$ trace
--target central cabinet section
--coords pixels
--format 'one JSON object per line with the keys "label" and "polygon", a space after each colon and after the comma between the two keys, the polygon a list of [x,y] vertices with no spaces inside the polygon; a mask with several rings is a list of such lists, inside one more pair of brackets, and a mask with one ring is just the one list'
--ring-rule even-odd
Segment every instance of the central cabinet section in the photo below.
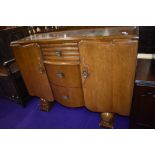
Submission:
{"label": "central cabinet section", "polygon": [[84,105],[83,93],[81,80],[80,65],[80,60],[78,47],[77,43],[61,43],[57,44],[41,44],[40,46],[42,51],[44,64],[45,64],[46,69],[50,84],[52,88],[55,100],[66,106],[71,107],[79,107]]}

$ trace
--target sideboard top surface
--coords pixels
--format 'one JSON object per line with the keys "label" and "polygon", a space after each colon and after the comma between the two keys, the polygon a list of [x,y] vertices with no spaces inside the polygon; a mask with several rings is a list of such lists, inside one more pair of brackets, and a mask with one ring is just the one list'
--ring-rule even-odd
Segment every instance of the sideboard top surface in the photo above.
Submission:
{"label": "sideboard top surface", "polygon": [[61,31],[45,33],[31,35],[29,36],[19,40],[11,43],[12,45],[14,44],[27,43],[36,42],[47,43],[53,41],[76,41],[84,39],[97,39],[114,38],[129,38],[138,39],[138,28],[135,26],[125,26],[121,27],[121,26],[116,27],[112,26],[114,27],[95,28],[83,29],[77,30],[73,30]]}

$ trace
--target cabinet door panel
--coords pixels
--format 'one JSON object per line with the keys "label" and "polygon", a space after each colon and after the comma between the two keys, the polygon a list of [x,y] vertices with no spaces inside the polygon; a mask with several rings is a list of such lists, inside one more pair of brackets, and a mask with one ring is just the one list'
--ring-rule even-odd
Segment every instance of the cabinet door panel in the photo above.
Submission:
{"label": "cabinet door panel", "polygon": [[40,49],[40,47],[35,43],[31,44],[30,44],[22,46],[19,45],[11,47],[13,48],[13,50],[14,54],[19,67],[26,85],[29,92],[31,96],[37,96],[45,99],[49,101],[53,101],[53,96],[49,83],[44,66],[43,65],[42,57]]}
{"label": "cabinet door panel", "polygon": [[136,64],[137,48],[137,41],[125,40],[116,40],[111,42],[93,41],[81,41],[79,45],[80,53],[81,66],[82,82],[84,94],[85,104],[87,108],[93,111],[102,112],[113,112],[118,113],[122,115],[128,115],[130,110],[134,80]]}

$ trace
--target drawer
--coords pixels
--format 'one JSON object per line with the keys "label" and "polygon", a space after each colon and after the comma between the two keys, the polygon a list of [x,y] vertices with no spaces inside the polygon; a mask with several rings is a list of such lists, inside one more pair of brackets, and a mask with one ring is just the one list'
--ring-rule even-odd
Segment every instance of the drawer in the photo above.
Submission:
{"label": "drawer", "polygon": [[45,63],[54,64],[65,64],[74,63],[79,64],[80,59],[79,57],[79,53],[77,44],[52,44],[48,45],[41,45],[42,52],[43,54],[43,58]]}
{"label": "drawer", "polygon": [[47,71],[48,77],[51,84],[60,85],[58,86],[73,87],[81,87],[81,81],[80,66],[78,65],[52,65],[46,64],[45,66]]}
{"label": "drawer", "polygon": [[54,99],[64,105],[70,107],[77,107],[84,106],[84,102],[82,88],[76,88],[62,87],[54,85],[52,85],[53,95],[54,93]]}

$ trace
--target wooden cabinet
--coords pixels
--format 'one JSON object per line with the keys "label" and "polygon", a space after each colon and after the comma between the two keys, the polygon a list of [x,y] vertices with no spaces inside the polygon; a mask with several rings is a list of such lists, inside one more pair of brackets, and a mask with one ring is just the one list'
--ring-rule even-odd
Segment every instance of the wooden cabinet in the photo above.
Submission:
{"label": "wooden cabinet", "polygon": [[[73,107],[85,106],[92,111],[99,112],[111,112],[123,115],[129,115],[132,97],[137,55],[137,27],[104,27],[106,28],[67,31],[47,33],[48,34],[40,34],[23,39],[13,43],[12,44],[16,58],[27,86],[31,94],[44,98],[52,100],[52,95],[51,88],[55,100],[66,106]],[[50,87],[48,81],[49,79]]]}
{"label": "wooden cabinet", "polygon": [[85,104],[87,108],[93,111],[104,112],[108,112],[106,111],[117,113],[124,115],[129,115],[132,96],[136,64],[137,52],[136,53],[137,47],[137,41],[127,40],[115,40],[110,42],[96,41],[84,41],[80,42],[80,50],[81,62],[82,82],[84,94]]}
{"label": "wooden cabinet", "polygon": [[39,45],[36,43],[31,43],[33,44],[20,45],[18,44],[12,47],[16,60],[18,64],[24,80],[30,95],[34,96],[38,96],[47,100],[48,101],[53,101],[53,96],[52,91],[50,87],[44,66],[42,59],[41,51]]}
{"label": "wooden cabinet", "polygon": [[136,78],[134,92],[133,101],[131,111],[131,116],[130,127],[133,128],[155,128],[155,72],[154,59],[138,59],[136,75]]}

